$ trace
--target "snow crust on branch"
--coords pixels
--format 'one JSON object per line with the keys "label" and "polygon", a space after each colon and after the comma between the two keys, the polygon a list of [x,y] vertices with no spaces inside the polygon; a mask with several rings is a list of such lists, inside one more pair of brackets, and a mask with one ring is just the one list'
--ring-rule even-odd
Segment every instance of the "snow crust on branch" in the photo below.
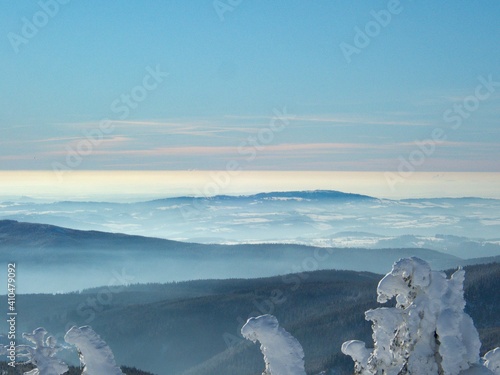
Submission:
{"label": "snow crust on branch", "polygon": [[[481,365],[479,356],[480,346],[479,336],[470,316],[464,312],[465,302],[463,294],[464,270],[457,270],[449,280],[443,272],[432,271],[428,263],[420,259],[414,257],[400,260],[393,265],[392,270],[378,283],[377,294],[377,302],[384,303],[395,297],[396,307],[383,307],[365,312],[365,318],[372,322],[374,346],[373,350],[367,349],[364,342],[354,340],[346,342],[342,345],[342,352],[352,357],[355,363],[355,374],[364,375],[402,375],[406,374],[419,375],[449,375],[490,373],[499,362],[497,352],[484,356],[485,366]],[[486,366],[487,356],[491,359]]]}
{"label": "snow crust on branch", "polygon": [[113,353],[104,340],[102,340],[98,334],[94,332],[90,326],[84,326],[79,328],[74,326],[65,334],[65,340],[67,343],[75,345],[78,349],[80,354],[80,360],[84,367],[82,375],[124,375],[121,370],[116,364]]}
{"label": "snow crust on branch", "polygon": [[280,326],[277,319],[271,315],[268,314],[249,319],[241,330],[243,337],[254,342],[259,341],[261,345],[260,349],[264,357],[266,367],[262,375],[305,375],[304,360],[304,354],[303,349],[299,342],[293,336]]}
{"label": "snow crust on branch", "polygon": [[64,348],[57,344],[57,340],[53,337],[49,336],[45,339],[47,332],[44,328],[38,328],[31,333],[24,333],[23,338],[35,345],[34,346],[26,345],[20,345],[16,347],[17,356],[26,358],[27,359],[25,363],[31,363],[36,367],[32,370],[23,374],[25,375],[60,375],[68,371],[68,366],[64,363],[55,357],[56,353]]}
{"label": "snow crust on branch", "polygon": [[496,375],[500,375],[500,348],[496,348],[486,353],[483,358],[484,362],[484,366],[487,368]]}

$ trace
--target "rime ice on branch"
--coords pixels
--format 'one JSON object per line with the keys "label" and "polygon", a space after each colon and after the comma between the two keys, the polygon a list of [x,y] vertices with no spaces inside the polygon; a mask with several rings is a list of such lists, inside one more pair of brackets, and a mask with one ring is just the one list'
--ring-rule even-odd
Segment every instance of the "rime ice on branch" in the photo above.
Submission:
{"label": "rime ice on branch", "polygon": [[27,375],[60,375],[68,371],[68,366],[55,357],[56,353],[63,349],[61,346],[57,345],[56,339],[50,335],[45,339],[47,332],[44,328],[37,328],[32,334],[24,333],[22,336],[36,346],[33,347],[29,345],[20,345],[16,347],[17,356],[26,358],[27,359],[25,363],[31,363],[36,367],[32,370],[23,374]]}
{"label": "rime ice on branch", "polygon": [[103,374],[110,375],[124,375],[120,369],[116,364],[113,353],[106,343],[88,326],[78,328],[74,326],[65,334],[65,342],[75,345],[78,349],[80,354],[80,360],[85,367],[81,375],[99,375]]}
{"label": "rime ice on branch", "polygon": [[378,302],[383,303],[395,297],[396,307],[370,310],[365,313],[366,320],[372,321],[374,350],[367,349],[364,343],[356,340],[345,342],[342,346],[342,352],[352,357],[355,363],[355,374],[366,375],[400,375],[404,374],[419,375],[457,375],[466,372],[471,375],[477,369],[489,371],[480,365],[479,351],[481,345],[478,334],[470,317],[464,312],[465,302],[463,295],[463,285],[465,274],[464,270],[457,270],[449,280],[443,272],[431,271],[429,264],[417,258],[401,259],[394,264],[392,270],[379,283],[377,290]]}
{"label": "rime ice on branch", "polygon": [[254,342],[259,341],[261,345],[261,350],[264,357],[266,368],[262,375],[305,375],[304,362],[304,352],[299,342],[288,332],[279,326],[278,320],[273,315],[263,315],[258,317],[249,319],[241,330],[243,337]]}
{"label": "rime ice on branch", "polygon": [[483,359],[484,361],[484,366],[487,368],[496,375],[500,375],[500,348],[495,348],[484,355]]}

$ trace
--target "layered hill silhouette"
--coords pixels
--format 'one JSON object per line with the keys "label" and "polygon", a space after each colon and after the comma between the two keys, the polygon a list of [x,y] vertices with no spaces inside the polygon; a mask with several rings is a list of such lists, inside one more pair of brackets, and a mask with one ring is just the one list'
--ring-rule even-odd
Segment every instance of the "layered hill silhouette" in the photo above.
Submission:
{"label": "layered hill silhouette", "polygon": [[[36,255],[36,250],[59,249],[74,250],[122,250],[126,251],[133,250],[144,253],[156,251],[163,251],[168,255],[197,255],[201,256],[224,255],[234,255],[269,256],[286,253],[307,255],[316,249],[323,249],[323,247],[306,246],[302,245],[273,243],[269,244],[252,244],[232,245],[204,244],[192,243],[118,233],[113,233],[98,231],[86,231],[70,229],[52,225],[22,222],[11,220],[0,220],[0,249],[18,249],[16,256],[22,257],[26,254]],[[347,248],[337,248],[331,251],[331,255],[345,253],[362,255],[377,254],[377,257],[390,256],[395,252],[405,256],[409,253],[421,254],[423,260],[429,260],[442,269],[455,265],[459,265],[461,261],[459,257],[423,248],[403,248],[391,247],[384,249]],[[481,258],[476,258],[467,264],[481,263]],[[487,257],[488,263],[497,257]]]}
{"label": "layered hill silhouette", "polygon": [[[112,272],[119,272],[125,268],[134,275],[133,282],[159,282],[219,278],[244,278],[261,277],[324,269],[338,269],[384,273],[390,264],[403,257],[417,256],[428,262],[436,269],[445,269],[468,264],[476,264],[495,261],[496,257],[481,258],[465,260],[455,256],[424,248],[397,248],[375,249],[318,247],[290,244],[246,244],[230,245],[190,243],[163,239],[96,231],[83,231],[42,224],[26,223],[3,219],[0,223],[0,260],[7,262],[19,261],[26,276],[19,280],[25,291],[70,291],[105,284]],[[47,287],[31,280],[35,277],[43,277]]]}
{"label": "layered hill silhouette", "polygon": [[[376,287],[382,275],[364,272],[324,270],[269,278],[220,280],[203,280],[164,284],[135,284],[117,289],[106,287],[85,290],[79,293],[48,295],[20,295],[17,302],[23,318],[19,320],[19,330],[28,331],[41,325],[57,337],[64,333],[65,325],[90,325],[113,349],[117,363],[164,375],[254,375],[262,372],[263,364],[258,346],[242,339],[238,332],[248,317],[271,313],[279,319],[281,325],[301,342],[306,354],[306,370],[311,374],[333,369],[336,374],[352,374],[352,360],[339,352],[342,342],[354,338],[371,342],[370,324],[363,319],[366,310],[380,306],[376,301]],[[466,267],[465,297],[467,302],[466,310],[471,316],[480,333],[483,353],[499,345],[500,324],[497,313],[500,306],[500,298],[496,292],[500,286],[500,263]]]}

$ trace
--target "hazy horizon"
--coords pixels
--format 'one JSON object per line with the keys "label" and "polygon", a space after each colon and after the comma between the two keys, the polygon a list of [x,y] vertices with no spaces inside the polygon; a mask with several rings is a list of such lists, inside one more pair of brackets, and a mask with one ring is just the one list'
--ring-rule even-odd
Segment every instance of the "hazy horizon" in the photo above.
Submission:
{"label": "hazy horizon", "polygon": [[0,199],[20,199],[24,197],[35,199],[58,200],[97,200],[114,202],[137,201],[152,199],[185,196],[244,195],[263,192],[315,190],[334,190],[343,192],[367,195],[379,198],[397,199],[412,198],[473,197],[500,199],[500,173],[470,172],[415,172],[405,178],[393,172],[358,172],[294,171],[240,171],[236,174],[224,171],[75,171],[67,174],[61,179],[52,171],[0,171]]}

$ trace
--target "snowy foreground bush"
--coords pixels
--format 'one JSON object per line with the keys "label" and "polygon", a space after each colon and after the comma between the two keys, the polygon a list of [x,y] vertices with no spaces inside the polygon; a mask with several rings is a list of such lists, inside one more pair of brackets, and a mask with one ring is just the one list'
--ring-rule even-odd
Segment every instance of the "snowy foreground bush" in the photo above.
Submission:
{"label": "snowy foreground bush", "polygon": [[271,315],[264,315],[254,318],[250,318],[241,330],[243,337],[254,342],[259,341],[261,344],[261,349],[264,359],[266,367],[262,375],[305,375],[304,362],[304,353],[301,345],[291,334],[279,326],[277,319]]}
{"label": "snowy foreground bush", "polygon": [[[78,351],[81,363],[83,367],[82,375],[124,375],[120,369],[116,364],[112,351],[104,341],[88,326],[78,328],[73,326],[66,334],[65,339],[66,342],[75,346]],[[68,371],[68,366],[55,357],[56,353],[65,348],[57,344],[55,337],[49,336],[45,339],[47,332],[44,328],[38,328],[31,334],[23,334],[24,338],[34,345],[20,345],[16,347],[14,353],[10,352],[9,347],[4,347],[4,351],[8,356],[9,360],[15,361],[16,357],[26,359],[25,364],[31,364],[36,367],[23,375],[61,375]]]}
{"label": "snowy foreground bush", "polygon": [[[500,375],[500,348],[493,349],[480,359],[479,354],[481,343],[471,318],[464,312],[465,302],[463,294],[464,270],[457,270],[449,280],[443,272],[432,271],[427,263],[417,258],[408,258],[396,262],[391,271],[379,283],[377,290],[378,302],[384,303],[395,298],[396,306],[379,308],[365,312],[366,319],[372,322],[374,349],[368,349],[363,341],[352,340],[342,344],[342,352],[352,357],[355,363],[354,375]],[[304,352],[299,342],[289,333],[280,326],[276,318],[270,314],[248,319],[241,331],[243,337],[254,342],[259,341],[265,364],[263,375],[305,375]],[[56,358],[56,354],[65,347],[61,346],[42,328],[38,328],[31,334],[22,335],[33,345],[20,345],[16,347],[0,347],[0,354],[5,354],[13,363],[18,358],[23,358],[36,367],[24,375],[61,375],[68,370],[68,366]],[[89,326],[72,328],[65,334],[65,341],[77,348],[83,367],[82,375],[124,375],[116,363],[111,349]]]}
{"label": "snowy foreground bush", "polygon": [[365,312],[366,319],[372,322],[374,346],[372,350],[366,348],[364,342],[355,340],[346,342],[342,345],[342,352],[352,357],[355,363],[355,374],[366,375],[401,375],[405,374],[420,375],[445,375],[500,374],[500,349],[498,348],[487,353],[482,360],[479,356],[480,346],[479,336],[469,315],[464,312],[465,302],[463,294],[464,271],[460,269],[448,279],[443,272],[431,271],[429,264],[417,258],[401,259],[394,264],[392,270],[379,283],[377,290],[377,301],[383,303],[395,297],[396,306],[391,308],[379,308]]}

